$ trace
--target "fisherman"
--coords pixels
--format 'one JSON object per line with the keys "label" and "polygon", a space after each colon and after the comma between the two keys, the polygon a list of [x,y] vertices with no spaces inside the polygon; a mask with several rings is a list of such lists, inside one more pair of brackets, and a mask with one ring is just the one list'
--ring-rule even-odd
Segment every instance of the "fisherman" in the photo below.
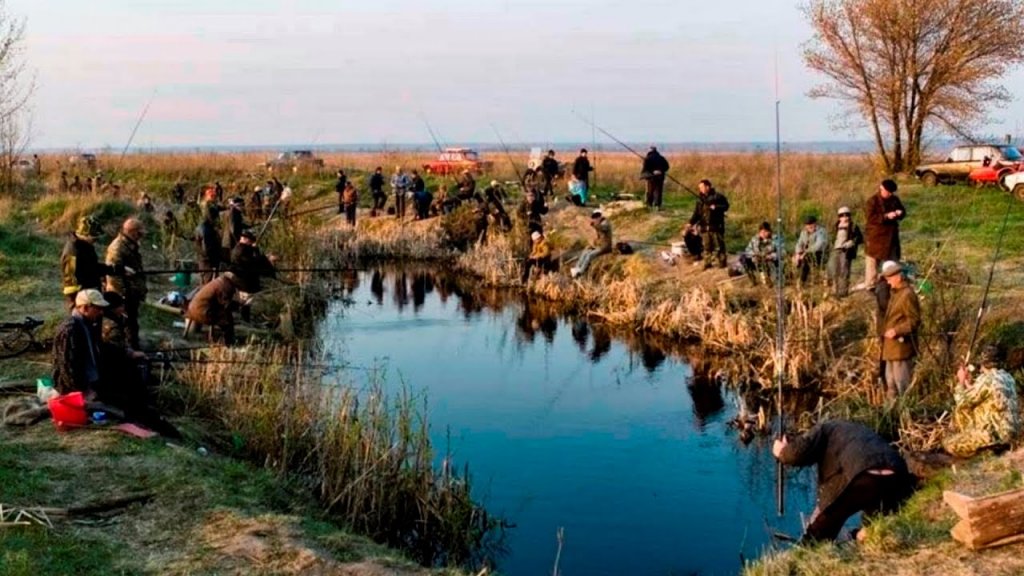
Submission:
{"label": "fisherman", "polygon": [[210,282],[217,273],[223,258],[223,253],[221,245],[221,240],[217,225],[216,212],[208,210],[202,210],[203,217],[196,229],[193,237],[198,265],[201,272],[201,279],[204,284]]}
{"label": "fisherman", "polygon": [[479,202],[481,200],[476,192],[476,183],[469,170],[463,170],[460,178],[458,182],[458,199],[461,201],[477,200]]}
{"label": "fisherman", "polygon": [[257,239],[256,234],[251,230],[246,230],[242,233],[240,241],[231,253],[228,270],[233,274],[235,280],[234,284],[238,291],[237,297],[240,303],[240,313],[243,320],[249,321],[252,297],[262,290],[261,277],[276,278],[276,269],[274,265],[276,259],[273,255],[265,256],[256,245]]}
{"label": "fisherman", "polygon": [[94,400],[100,387],[101,369],[100,365],[102,336],[100,323],[108,303],[97,289],[86,288],[73,295],[73,311],[58,327],[54,337],[53,352],[53,382],[55,390],[62,395],[77,391],[82,392],[88,402]]}
{"label": "fisherman", "polygon": [[867,289],[874,285],[879,263],[886,261],[899,261],[901,257],[901,249],[899,235],[899,225],[906,215],[905,207],[895,194],[898,188],[896,182],[890,179],[885,179],[880,183],[878,192],[866,201],[866,216],[865,282],[855,288]]}
{"label": "fisherman", "polygon": [[358,202],[358,191],[352,182],[349,181],[345,183],[341,198],[342,209],[344,210],[346,221],[350,226],[355,227],[356,221]]}
{"label": "fisherman", "polygon": [[978,370],[973,366],[960,366],[956,376],[959,387],[954,394],[953,431],[942,440],[943,448],[952,455],[965,458],[970,457],[983,450],[1004,448],[1012,444],[1020,430],[1019,404],[1016,383],[1012,375],[1000,367],[1000,350],[994,344],[983,347],[979,357],[980,369],[971,383],[971,374]]}
{"label": "fisherman", "polygon": [[172,191],[172,197],[177,205],[181,205],[185,203],[186,191],[184,185],[181,181],[177,181]]}
{"label": "fisherman", "polygon": [[380,211],[384,209],[386,202],[386,196],[384,192],[384,178],[382,172],[382,167],[378,166],[369,179],[369,187],[373,204],[371,211],[371,217],[376,216]]}
{"label": "fisherman", "polygon": [[[726,250],[724,238],[725,232],[725,216],[730,207],[727,198],[715,190],[710,181],[703,178],[698,185],[699,196],[693,213],[689,221],[690,225],[699,228],[702,236],[703,248],[703,268],[706,270],[717,264],[718,267],[725,268],[727,264],[726,259]],[[659,183],[657,193],[658,207],[660,208],[661,195]],[[649,190],[652,180],[648,179]],[[652,152],[657,153],[652,146]]]}
{"label": "fisherman", "polygon": [[590,174],[594,169],[589,160],[587,149],[581,148],[578,156],[573,163],[572,174],[578,181],[582,183],[582,193],[580,196],[585,205],[590,190],[589,183],[589,178]]}
{"label": "fisherman", "polygon": [[97,221],[91,216],[81,218],[75,231],[64,246],[61,257],[62,281],[62,291],[69,309],[75,307],[75,296],[81,290],[90,289],[99,290],[103,284],[103,275],[124,275],[135,274],[134,270],[121,266],[110,266],[100,262],[94,246],[96,239],[102,232]]}
{"label": "fisherman", "polygon": [[203,191],[202,199],[200,202],[201,213],[203,218],[209,218],[212,222],[217,222],[223,209],[216,199],[216,192],[214,188],[207,186]]}
{"label": "fisherman", "polygon": [[139,209],[147,213],[153,213],[155,209],[150,196],[145,192],[143,192],[139,199],[137,204]]}
{"label": "fisherman", "polygon": [[403,171],[401,166],[396,166],[394,175],[392,176],[390,184],[395,200],[395,216],[400,220],[404,218],[406,205],[406,199],[410,183],[410,179]]}
{"label": "fisherman", "polygon": [[877,515],[896,511],[913,491],[913,480],[900,453],[874,431],[861,424],[840,420],[821,422],[804,434],[789,441],[787,436],[774,440],[772,453],[783,464],[799,467],[817,465],[817,485],[818,501],[800,543],[809,544],[836,539],[847,519],[858,512],[863,512],[862,518],[866,527]]}
{"label": "fisherman", "polygon": [[194,325],[204,325],[218,328],[220,332],[220,339],[227,346],[233,345],[235,341],[235,332],[233,311],[237,306],[235,299],[237,293],[236,278],[232,272],[228,271],[203,285],[189,304],[185,314],[188,326],[187,331]]}
{"label": "fisherman", "polygon": [[541,163],[540,170],[543,177],[543,187],[541,191],[542,196],[546,197],[553,193],[553,182],[560,174],[561,170],[559,162],[555,159],[555,150],[548,150],[547,154],[543,159]]}
{"label": "fisherman", "polygon": [[740,263],[751,281],[756,286],[759,282],[769,286],[772,286],[772,278],[775,274],[779,261],[776,251],[776,245],[774,241],[770,224],[766,220],[760,224],[757,234],[752,237],[745,250],[740,256]]}
{"label": "fisherman", "polygon": [[567,201],[576,206],[585,206],[587,201],[587,187],[583,180],[578,179],[576,175],[572,174],[568,183],[567,182],[568,190]]}
{"label": "fisherman", "polygon": [[140,242],[145,233],[142,222],[135,218],[128,218],[123,223],[119,234],[108,247],[106,253],[106,264],[112,268],[133,269],[134,274],[123,278],[116,275],[109,275],[106,280],[106,290],[118,293],[123,297],[126,320],[126,335],[130,347],[137,350],[141,348],[140,341],[139,316],[140,308],[148,292],[147,284],[140,247]]}
{"label": "fisherman", "polygon": [[542,196],[533,188],[529,188],[526,193],[525,197],[519,208],[519,215],[526,223],[528,231],[532,232],[543,231],[543,215],[548,214],[548,208]]}
{"label": "fisherman", "polygon": [[69,193],[70,189],[70,185],[68,179],[68,175],[66,171],[62,171],[60,175],[59,190],[60,194],[65,194]]}
{"label": "fisherman", "polygon": [[667,159],[658,152],[655,146],[652,145],[643,160],[641,174],[641,179],[646,180],[646,191],[645,202],[647,207],[660,210],[662,206],[664,182],[670,167]]}
{"label": "fisherman", "polygon": [[231,251],[239,241],[242,231],[246,229],[246,225],[244,221],[244,199],[239,196],[235,196],[230,199],[224,219],[221,245],[225,254],[230,254]]}
{"label": "fisherman", "polygon": [[484,202],[489,213],[500,225],[506,231],[511,229],[512,223],[510,218],[503,205],[502,199],[505,195],[504,191],[497,180],[491,180],[490,185],[484,189]]}
{"label": "fisherman", "polygon": [[335,187],[335,191],[338,198],[338,215],[346,213],[346,207],[344,199],[344,195],[348,179],[343,169],[339,169],[337,172]]}
{"label": "fisherman", "polygon": [[528,283],[532,270],[537,269],[542,274],[551,268],[551,259],[552,253],[551,248],[542,232],[538,231],[533,231],[531,235],[532,244],[530,253],[523,265],[521,280],[524,286]]}
{"label": "fisherman", "polygon": [[920,305],[917,295],[904,276],[902,264],[892,261],[886,261],[882,267],[882,274],[891,291],[882,327],[882,359],[885,363],[885,380],[887,397],[891,400],[903,395],[911,383],[917,349],[917,335],[921,321]]}
{"label": "fisherman", "polygon": [[818,224],[816,216],[810,215],[805,218],[804,227],[799,236],[794,250],[793,263],[800,271],[799,282],[805,284],[812,270],[818,271],[826,262],[825,257],[829,247],[827,231]]}
{"label": "fisherman", "polygon": [[572,278],[577,278],[585,273],[590,264],[593,259],[601,255],[611,253],[613,244],[611,223],[602,214],[598,209],[591,213],[590,225],[595,231],[595,237],[589,249],[583,251],[580,256],[577,266],[571,268],[570,271]]}
{"label": "fisherman", "polygon": [[438,192],[433,201],[430,208],[430,213],[435,216],[443,215],[450,213],[459,202],[457,198],[449,198],[447,185],[441,183],[438,188]]}
{"label": "fisherman", "polygon": [[415,214],[415,219],[422,220],[429,218],[431,206],[433,202],[433,196],[427,188],[425,183],[418,173],[414,172],[413,199]]}
{"label": "fisherman", "polygon": [[257,185],[253,187],[253,188],[247,208],[248,208],[248,215],[251,221],[255,222],[263,219],[263,188]]}
{"label": "fisherman", "polygon": [[828,265],[828,273],[834,284],[836,295],[841,298],[848,295],[851,264],[856,257],[858,246],[864,242],[864,238],[860,229],[852,220],[851,210],[844,206],[838,209],[838,219],[835,226],[835,238],[832,251]]}
{"label": "fisherman", "polygon": [[[703,240],[700,234],[700,227],[686,223],[681,230],[683,241],[683,245],[686,253],[692,261],[694,266],[700,265],[703,258]],[[670,265],[674,265],[680,255],[673,252],[663,251],[660,254],[661,258]]]}
{"label": "fisherman", "polygon": [[215,181],[214,186],[214,194],[216,199],[219,204],[222,204],[224,200],[224,188],[219,181]]}

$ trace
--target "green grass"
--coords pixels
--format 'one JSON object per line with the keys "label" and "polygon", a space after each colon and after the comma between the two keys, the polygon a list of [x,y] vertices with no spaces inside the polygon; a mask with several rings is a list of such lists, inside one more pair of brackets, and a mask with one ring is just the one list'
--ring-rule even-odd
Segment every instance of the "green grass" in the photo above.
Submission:
{"label": "green grass", "polygon": [[51,530],[38,526],[24,527],[11,527],[0,530],[0,572],[6,576],[64,575],[105,576],[113,574],[143,574],[141,569],[129,569],[111,570],[116,554],[114,546],[98,538],[86,538],[61,528]]}

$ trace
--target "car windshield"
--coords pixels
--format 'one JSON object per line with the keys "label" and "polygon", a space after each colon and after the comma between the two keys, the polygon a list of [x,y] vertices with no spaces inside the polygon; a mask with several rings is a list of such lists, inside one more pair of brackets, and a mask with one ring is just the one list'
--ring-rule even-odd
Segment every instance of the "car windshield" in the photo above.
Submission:
{"label": "car windshield", "polygon": [[466,160],[476,161],[478,158],[477,152],[469,151],[464,154]]}
{"label": "car windshield", "polygon": [[1011,146],[1007,146],[1002,148],[1000,148],[1006,160],[1017,162],[1024,158],[1016,147]]}

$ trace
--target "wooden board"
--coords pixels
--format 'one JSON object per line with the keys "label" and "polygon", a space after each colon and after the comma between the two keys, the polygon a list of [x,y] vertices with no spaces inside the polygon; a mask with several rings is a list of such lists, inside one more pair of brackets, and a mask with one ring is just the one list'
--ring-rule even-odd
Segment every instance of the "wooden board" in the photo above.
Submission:
{"label": "wooden board", "polygon": [[944,491],[943,500],[961,520],[950,530],[953,538],[974,550],[1001,545],[1024,540],[1024,488],[983,497],[975,498],[951,491]]}

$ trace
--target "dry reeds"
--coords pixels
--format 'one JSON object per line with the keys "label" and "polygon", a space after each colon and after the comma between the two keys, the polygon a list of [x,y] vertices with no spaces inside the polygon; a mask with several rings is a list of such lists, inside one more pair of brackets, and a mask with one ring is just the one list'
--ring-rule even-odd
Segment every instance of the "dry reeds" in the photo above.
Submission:
{"label": "dry reeds", "polygon": [[460,474],[447,457],[437,471],[423,404],[405,388],[393,394],[386,390],[382,375],[370,370],[365,386],[358,388],[346,382],[347,372],[329,376],[321,365],[309,367],[310,357],[297,348],[251,346],[246,349],[218,348],[193,358],[193,363],[183,371],[181,381],[192,407],[216,421],[233,437],[236,451],[279,472],[311,478],[327,511],[360,532],[386,544],[407,550],[415,560],[429,566],[462,565],[479,561],[481,554],[492,552],[500,535],[500,521],[490,517],[472,501],[468,472]]}

